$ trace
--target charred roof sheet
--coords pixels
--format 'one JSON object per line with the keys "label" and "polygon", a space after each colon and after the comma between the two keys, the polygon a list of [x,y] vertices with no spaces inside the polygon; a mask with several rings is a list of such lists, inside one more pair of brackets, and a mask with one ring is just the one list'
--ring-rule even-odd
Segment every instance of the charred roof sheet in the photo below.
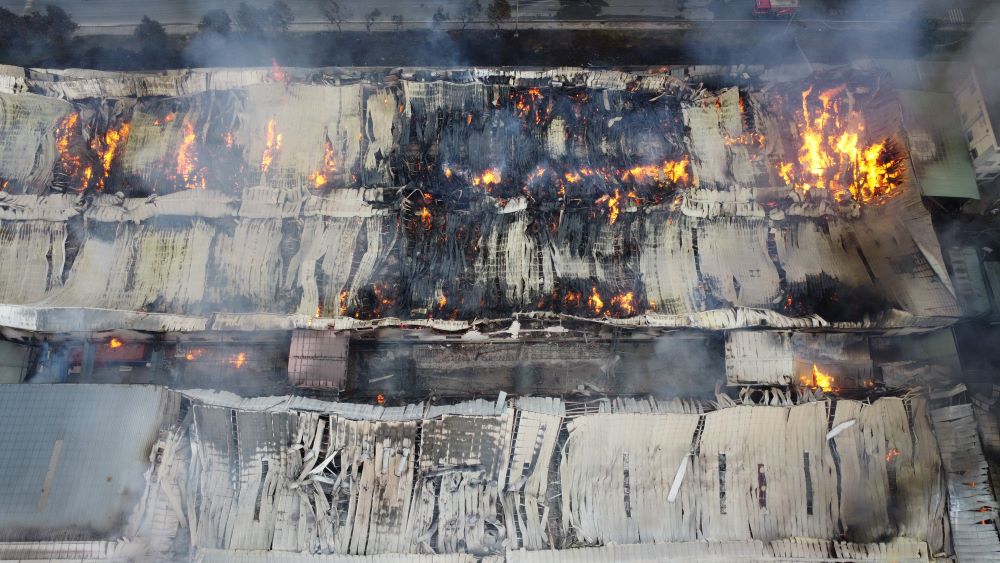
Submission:
{"label": "charred roof sheet", "polygon": [[[877,72],[843,69],[759,88],[730,87],[709,91],[664,75],[579,70],[513,71],[478,69],[472,73],[396,73],[380,80],[358,71],[352,79],[324,72],[288,80],[248,71],[245,81],[221,81],[229,71],[75,77],[59,72],[59,82],[38,74],[29,93],[0,94],[0,131],[15,144],[0,153],[0,179],[9,195],[0,200],[0,228],[20,249],[0,251],[2,265],[31,263],[31,284],[8,284],[1,290],[0,323],[38,330],[88,329],[86,319],[135,328],[334,326],[342,328],[395,319],[467,327],[469,321],[535,311],[627,324],[733,326],[724,317],[761,311],[779,325],[941,323],[960,314],[936,239],[910,172],[898,103]],[[156,95],[149,85],[164,80],[173,84],[171,96]],[[196,77],[207,87],[180,87]],[[68,95],[74,87],[97,95]]]}

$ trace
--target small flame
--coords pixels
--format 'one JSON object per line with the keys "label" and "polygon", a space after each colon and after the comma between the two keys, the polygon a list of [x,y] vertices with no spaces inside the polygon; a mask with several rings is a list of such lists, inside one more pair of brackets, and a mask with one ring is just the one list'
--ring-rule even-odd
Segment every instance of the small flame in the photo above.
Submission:
{"label": "small flame", "polygon": [[384,394],[380,393],[378,393],[376,397],[376,403],[381,406],[385,404],[386,400]]}
{"label": "small flame", "polygon": [[609,211],[609,224],[613,225],[617,220],[620,213],[620,206],[622,197],[619,189],[616,188],[613,195],[609,194],[605,194],[594,203],[598,205],[606,204]]}
{"label": "small flame", "polygon": [[432,215],[428,208],[422,205],[418,214],[422,225],[425,229],[430,230],[433,226],[433,220]]}
{"label": "small flame", "polygon": [[888,463],[893,461],[896,458],[902,454],[898,449],[894,448],[890,448],[885,457],[885,461]]}
{"label": "small flame", "polygon": [[234,147],[235,140],[233,132],[226,132],[224,139],[226,147],[230,149]]}
{"label": "small flame", "polygon": [[492,168],[485,171],[482,175],[474,177],[472,181],[473,186],[478,186],[482,185],[486,187],[491,187],[497,185],[502,182],[502,177],[500,171],[494,168]]}
{"label": "small flame", "polygon": [[447,298],[443,293],[437,297],[437,304],[439,308],[439,309],[443,309],[447,304]]}
{"label": "small flame", "polygon": [[271,79],[276,82],[282,82],[286,83],[290,80],[289,76],[282,68],[277,62],[275,58],[272,58],[272,64],[270,74]]}
{"label": "small flame", "polygon": [[105,133],[102,145],[96,137],[90,143],[91,148],[98,154],[103,170],[103,174],[98,181],[97,190],[102,191],[105,186],[105,182],[110,175],[112,163],[118,150],[119,145],[125,142],[130,132],[130,123],[123,123],[119,129],[110,129]]}
{"label": "small flame", "polygon": [[158,118],[154,120],[153,125],[157,126],[161,126],[167,123],[173,122],[176,118],[176,112],[170,112],[162,118]]}
{"label": "small flame", "polygon": [[339,292],[338,303],[339,313],[341,317],[346,316],[348,311],[348,302],[349,292],[346,290]]}
{"label": "small flame", "polygon": [[73,139],[78,135],[79,114],[75,112],[68,115],[61,120],[56,132],[56,147],[60,157],[60,162],[62,170],[71,180],[76,179],[81,180],[80,184],[76,189],[81,192],[88,187],[93,172],[91,167],[84,168],[83,162],[80,156],[71,153],[70,148]]}
{"label": "small flame", "polygon": [[665,182],[673,184],[691,184],[690,165],[690,158],[686,155],[680,160],[666,160],[660,165],[650,165],[638,166],[622,171],[620,175],[622,181],[633,181],[642,183],[649,182]]}
{"label": "small flame", "polygon": [[813,364],[811,375],[804,375],[800,376],[800,385],[814,389],[821,389],[823,392],[828,393],[834,390],[835,377],[821,371],[816,364]]}
{"label": "small flame", "polygon": [[185,120],[183,127],[184,132],[177,156],[175,171],[180,178],[185,188],[189,189],[206,188],[205,179],[202,174],[203,170],[197,172],[197,149],[196,144],[197,136],[193,124]]}
{"label": "small flame", "polygon": [[275,156],[281,149],[283,140],[283,134],[276,131],[276,119],[272,118],[267,122],[266,135],[266,141],[265,148],[262,155],[261,166],[262,173],[266,174],[269,170]]}
{"label": "small flame", "polygon": [[120,348],[125,344],[122,340],[116,337],[114,337],[109,340],[108,345],[109,349],[116,349]]}
{"label": "small flame", "polygon": [[238,369],[240,369],[245,365],[246,361],[246,352],[240,352],[235,356],[230,358],[227,363],[229,363]]}
{"label": "small flame", "polygon": [[634,315],[636,310],[634,300],[634,295],[632,291],[624,294],[619,294],[612,297],[611,302],[611,306],[617,308],[623,316],[628,316]]}
{"label": "small flame", "polygon": [[592,288],[592,293],[588,299],[588,307],[596,314],[600,314],[604,307],[604,303],[599,294],[595,285]]}
{"label": "small flame", "polygon": [[[325,139],[323,162],[320,171],[314,172],[310,175],[310,180],[315,188],[319,188],[328,183],[336,169],[333,146],[329,139]],[[280,143],[280,134],[279,136],[279,145]]]}
{"label": "small flame", "polygon": [[200,348],[196,348],[188,351],[184,356],[185,360],[189,361],[193,361],[198,359],[204,354],[205,350]]}

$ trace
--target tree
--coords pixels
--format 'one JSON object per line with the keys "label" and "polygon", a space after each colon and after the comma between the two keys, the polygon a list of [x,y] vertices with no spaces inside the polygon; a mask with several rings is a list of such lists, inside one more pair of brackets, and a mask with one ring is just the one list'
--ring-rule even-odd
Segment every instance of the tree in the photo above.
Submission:
{"label": "tree", "polygon": [[464,31],[467,25],[476,19],[482,13],[482,6],[479,0],[463,0],[459,10],[460,20],[462,24],[461,29]]}
{"label": "tree", "polygon": [[495,25],[499,34],[502,23],[511,17],[512,11],[511,6],[508,0],[493,0],[487,8],[487,17],[491,23]]}
{"label": "tree", "polygon": [[402,29],[404,21],[402,16],[397,14],[392,16],[391,20],[395,26],[396,30],[398,31]]}
{"label": "tree", "polygon": [[216,9],[205,13],[198,25],[199,32],[205,33],[209,32],[224,36],[228,35],[231,30],[232,21],[228,13],[224,10],[220,9]]}
{"label": "tree", "polygon": [[366,15],[366,28],[368,32],[371,32],[373,26],[376,21],[381,15],[381,11],[377,8],[375,8]]}
{"label": "tree", "polygon": [[450,15],[446,12],[439,6],[435,12],[432,17],[433,26],[438,27],[442,23],[450,20]]}
{"label": "tree", "polygon": [[144,15],[140,23],[133,33],[134,37],[141,47],[158,50],[163,49],[168,45],[168,36],[163,26],[159,22]]}
{"label": "tree", "polygon": [[284,0],[275,0],[267,10],[266,15],[269,26],[272,31],[287,31],[288,25],[294,21],[294,16],[290,8]]}
{"label": "tree", "polygon": [[341,25],[346,14],[342,9],[338,1],[336,0],[328,0],[321,5],[321,11],[326,19],[337,26],[338,31],[342,31]]}
{"label": "tree", "polygon": [[253,7],[242,1],[237,9],[236,18],[237,23],[247,32],[254,35],[262,35],[266,33],[278,33],[286,31],[290,23],[294,21],[294,17],[288,5],[282,0],[275,0],[272,5],[265,9]]}

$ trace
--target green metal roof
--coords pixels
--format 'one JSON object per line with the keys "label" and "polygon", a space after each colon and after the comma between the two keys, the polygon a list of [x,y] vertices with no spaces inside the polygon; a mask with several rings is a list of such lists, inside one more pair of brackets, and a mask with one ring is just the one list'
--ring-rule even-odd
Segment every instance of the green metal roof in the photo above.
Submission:
{"label": "green metal roof", "polygon": [[959,125],[959,119],[953,98],[950,94],[917,90],[897,90],[903,110],[904,123],[909,139],[911,161],[922,192],[925,196],[979,199],[980,195],[975,179],[975,174],[966,143]]}

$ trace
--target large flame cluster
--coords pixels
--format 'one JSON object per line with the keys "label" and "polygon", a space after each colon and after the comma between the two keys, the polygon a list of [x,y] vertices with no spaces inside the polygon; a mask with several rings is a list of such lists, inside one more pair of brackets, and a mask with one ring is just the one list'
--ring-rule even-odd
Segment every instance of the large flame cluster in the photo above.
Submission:
{"label": "large flame cluster", "polygon": [[835,378],[831,375],[823,371],[815,364],[813,364],[811,372],[799,376],[799,385],[810,388],[814,390],[821,390],[825,393],[834,392],[838,390],[835,386]]}
{"label": "large flame cluster", "polygon": [[103,191],[112,172],[112,167],[131,131],[130,123],[125,122],[117,126],[109,126],[102,135],[94,132],[86,146],[89,151],[80,151],[80,144],[75,141],[83,136],[79,113],[73,112],[62,119],[56,130],[56,145],[61,169],[69,186],[77,191],[82,191],[92,186],[98,191]]}
{"label": "large flame cluster", "polygon": [[797,124],[800,141],[796,162],[779,162],[777,172],[786,184],[803,194],[816,190],[827,190],[837,202],[852,200],[860,204],[878,203],[893,195],[902,181],[903,165],[890,140],[874,143],[867,143],[864,121],[860,113],[853,108],[845,86],[839,86],[814,94],[815,87],[809,87],[801,93],[801,110]]}

